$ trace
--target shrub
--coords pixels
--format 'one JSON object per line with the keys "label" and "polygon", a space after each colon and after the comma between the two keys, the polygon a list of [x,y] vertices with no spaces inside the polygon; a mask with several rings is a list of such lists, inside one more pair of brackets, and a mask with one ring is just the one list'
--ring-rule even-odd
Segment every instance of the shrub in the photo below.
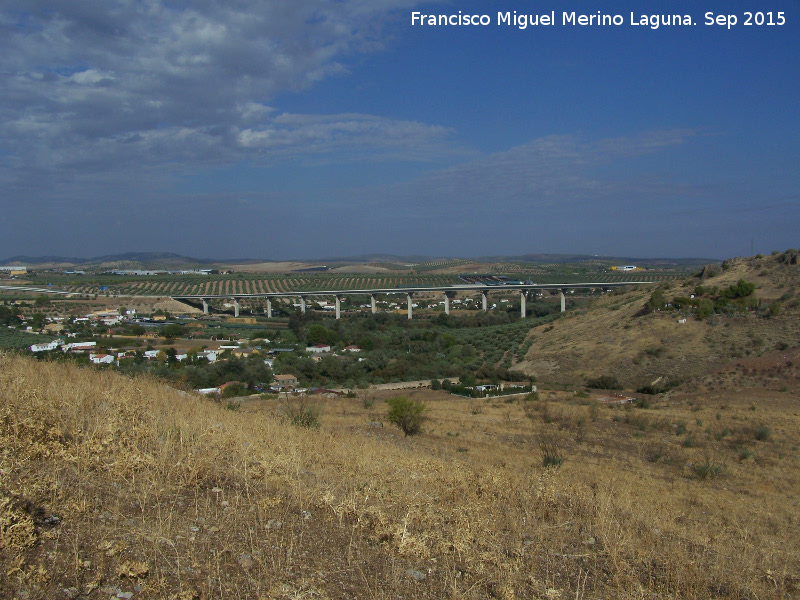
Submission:
{"label": "shrub", "polygon": [[714,435],[714,437],[716,441],[720,441],[731,434],[732,433],[730,429],[726,428],[725,428],[720,431],[716,432]]}
{"label": "shrub", "polygon": [[442,389],[442,384],[439,380],[435,379],[431,381],[431,389],[434,390],[438,390]]}
{"label": "shrub", "polygon": [[597,378],[587,380],[587,387],[595,389],[604,389],[613,390],[622,389],[622,385],[618,380],[616,376],[608,375],[603,375]]}
{"label": "shrub", "polygon": [[246,395],[248,392],[247,388],[244,383],[237,383],[227,386],[221,394],[222,398],[229,398]]}
{"label": "shrub", "polygon": [[542,464],[544,468],[558,467],[562,464],[563,458],[556,444],[551,442],[540,442],[540,450],[542,454]]}
{"label": "shrub", "polygon": [[696,476],[701,480],[717,477],[721,472],[721,467],[708,457],[703,460],[695,463],[692,468]]}
{"label": "shrub", "polygon": [[529,393],[523,398],[523,402],[538,401],[539,401],[540,397],[538,391],[534,391]]}
{"label": "shrub", "polygon": [[714,302],[707,298],[703,298],[698,304],[697,311],[697,317],[699,320],[703,320],[712,315],[715,307]]}
{"label": "shrub", "polygon": [[759,441],[764,441],[768,440],[771,434],[769,427],[762,423],[756,428],[755,433],[755,439]]}
{"label": "shrub", "polygon": [[648,462],[655,463],[659,461],[663,457],[666,455],[666,449],[664,445],[660,443],[656,442],[650,442],[644,446],[643,450],[645,458]]}
{"label": "shrub", "polygon": [[426,407],[423,403],[411,400],[402,396],[389,399],[385,402],[389,407],[388,420],[400,428],[406,436],[413,435],[420,433]]}
{"label": "shrub", "polygon": [[309,398],[305,396],[301,396],[295,399],[290,399],[287,394],[283,407],[284,414],[290,424],[308,428],[319,428],[319,424],[320,408],[311,402]]}

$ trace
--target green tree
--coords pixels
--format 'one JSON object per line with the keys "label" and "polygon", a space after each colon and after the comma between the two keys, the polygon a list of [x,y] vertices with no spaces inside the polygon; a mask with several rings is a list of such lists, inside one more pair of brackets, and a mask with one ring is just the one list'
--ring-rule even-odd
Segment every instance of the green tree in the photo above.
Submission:
{"label": "green tree", "polygon": [[307,341],[309,345],[324,344],[332,345],[336,344],[338,340],[338,336],[336,332],[325,327],[319,324],[311,324],[308,330],[307,337]]}
{"label": "green tree", "polygon": [[162,336],[168,339],[172,339],[180,337],[184,334],[184,329],[181,325],[177,324],[170,324],[162,328],[161,333]]}
{"label": "green tree", "polygon": [[650,298],[646,305],[647,312],[652,312],[666,308],[667,303],[666,298],[662,289],[655,289],[652,294]]}
{"label": "green tree", "polygon": [[698,305],[697,310],[697,317],[699,320],[703,320],[713,314],[714,310],[714,302],[707,298],[703,298]]}
{"label": "green tree", "polygon": [[423,403],[411,400],[406,397],[400,396],[385,401],[389,407],[388,420],[400,428],[406,436],[420,434],[426,408]]}
{"label": "green tree", "polygon": [[471,387],[477,385],[477,379],[475,375],[471,374],[465,374],[460,379],[461,384],[466,387]]}
{"label": "green tree", "polygon": [[138,336],[144,334],[147,329],[141,325],[137,324],[132,324],[125,327],[124,330],[126,334]]}
{"label": "green tree", "polygon": [[45,324],[45,318],[43,314],[37,312],[32,315],[31,320],[31,325],[34,330],[39,330],[43,328]]}
{"label": "green tree", "polygon": [[49,298],[45,295],[39,295],[41,296],[37,296],[34,303],[36,307],[42,307],[49,306],[51,303]]}
{"label": "green tree", "polygon": [[723,291],[721,295],[726,298],[734,299],[747,297],[753,293],[755,289],[755,284],[742,279],[741,279],[734,285],[732,285]]}

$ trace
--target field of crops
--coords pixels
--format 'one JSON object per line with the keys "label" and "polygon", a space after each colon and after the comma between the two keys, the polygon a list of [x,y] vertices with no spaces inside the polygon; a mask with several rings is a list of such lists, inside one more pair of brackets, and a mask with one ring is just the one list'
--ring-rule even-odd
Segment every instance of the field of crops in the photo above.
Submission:
{"label": "field of crops", "polygon": [[468,265],[474,263],[474,261],[463,259],[458,259],[446,260],[442,260],[432,261],[418,264],[413,268],[417,272],[423,272]]}
{"label": "field of crops", "polygon": [[564,283],[595,282],[600,283],[617,283],[629,281],[639,281],[655,283],[687,278],[687,272],[662,272],[658,271],[630,272],[590,272],[568,273],[563,272],[557,273],[537,273],[532,279],[539,284]]}
{"label": "field of crops", "polygon": [[22,349],[27,348],[33,344],[44,344],[50,342],[53,338],[49,336],[36,335],[13,329],[2,327],[0,330],[0,348],[13,349]]}
{"label": "field of crops", "polygon": [[158,296],[195,295],[226,295],[272,293],[292,293],[308,291],[386,288],[406,286],[445,286],[459,283],[457,276],[443,275],[422,275],[402,273],[383,275],[356,275],[344,273],[304,273],[287,275],[279,274],[241,274],[210,276],[196,276],[106,277],[87,277],[58,280],[52,279],[53,287],[81,294],[92,295],[96,294]]}
{"label": "field of crops", "polygon": [[[456,274],[434,274],[426,272],[468,261],[437,261],[418,266],[415,272],[391,272],[383,274],[321,273],[296,273],[286,274],[264,273],[241,273],[208,276],[196,275],[119,276],[93,275],[79,277],[48,274],[46,281],[38,281],[40,285],[51,284],[54,288],[86,295],[136,295],[140,296],[233,295],[271,293],[292,293],[331,290],[390,288],[414,286],[445,286],[463,283]],[[528,279],[540,284],[590,282],[607,283],[633,281],[659,282],[685,277],[685,271],[662,271],[618,272],[573,265],[531,265],[503,263],[490,271],[507,275],[513,279]]]}

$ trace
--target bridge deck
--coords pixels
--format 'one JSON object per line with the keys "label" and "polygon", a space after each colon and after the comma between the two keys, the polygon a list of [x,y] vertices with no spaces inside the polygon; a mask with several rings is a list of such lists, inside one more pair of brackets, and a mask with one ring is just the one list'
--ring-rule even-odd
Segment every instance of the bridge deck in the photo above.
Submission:
{"label": "bridge deck", "polygon": [[607,288],[622,287],[632,285],[652,285],[652,282],[636,281],[632,282],[619,282],[607,283],[587,282],[556,284],[518,284],[498,285],[470,284],[446,286],[360,289],[325,290],[254,293],[171,295],[170,297],[177,300],[187,300],[247,298],[270,298],[294,296],[318,296],[390,294],[460,291],[471,291],[488,292],[508,290],[526,291],[537,290],[553,290],[591,288]]}

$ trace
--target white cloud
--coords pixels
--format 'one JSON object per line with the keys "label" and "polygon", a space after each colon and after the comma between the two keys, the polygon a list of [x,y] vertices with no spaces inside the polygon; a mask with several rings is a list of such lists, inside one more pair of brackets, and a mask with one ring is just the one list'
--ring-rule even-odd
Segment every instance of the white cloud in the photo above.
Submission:
{"label": "white cloud", "polygon": [[84,85],[90,85],[99,83],[112,81],[115,78],[109,74],[106,74],[94,69],[87,69],[87,70],[75,73],[66,78],[68,81]]}
{"label": "white cloud", "polygon": [[[265,104],[278,93],[304,89],[324,78],[347,70],[343,62],[355,53],[374,50],[385,19],[394,10],[415,4],[413,0],[347,1],[332,3],[322,0],[269,0],[258,2],[208,0],[185,7],[159,0],[132,2],[118,0],[54,3],[30,0],[23,11],[0,5],[0,149],[25,165],[24,171],[0,172],[0,181],[48,171],[82,168],[81,174],[171,162],[178,168],[191,168],[193,161],[221,163],[245,159],[276,160],[282,151],[292,155],[343,151],[338,158],[347,160],[346,153],[363,147],[359,155],[415,160],[455,150],[446,142],[449,132],[436,126],[361,115],[299,115],[280,113]],[[418,147],[428,144],[430,150],[423,154]]]}

